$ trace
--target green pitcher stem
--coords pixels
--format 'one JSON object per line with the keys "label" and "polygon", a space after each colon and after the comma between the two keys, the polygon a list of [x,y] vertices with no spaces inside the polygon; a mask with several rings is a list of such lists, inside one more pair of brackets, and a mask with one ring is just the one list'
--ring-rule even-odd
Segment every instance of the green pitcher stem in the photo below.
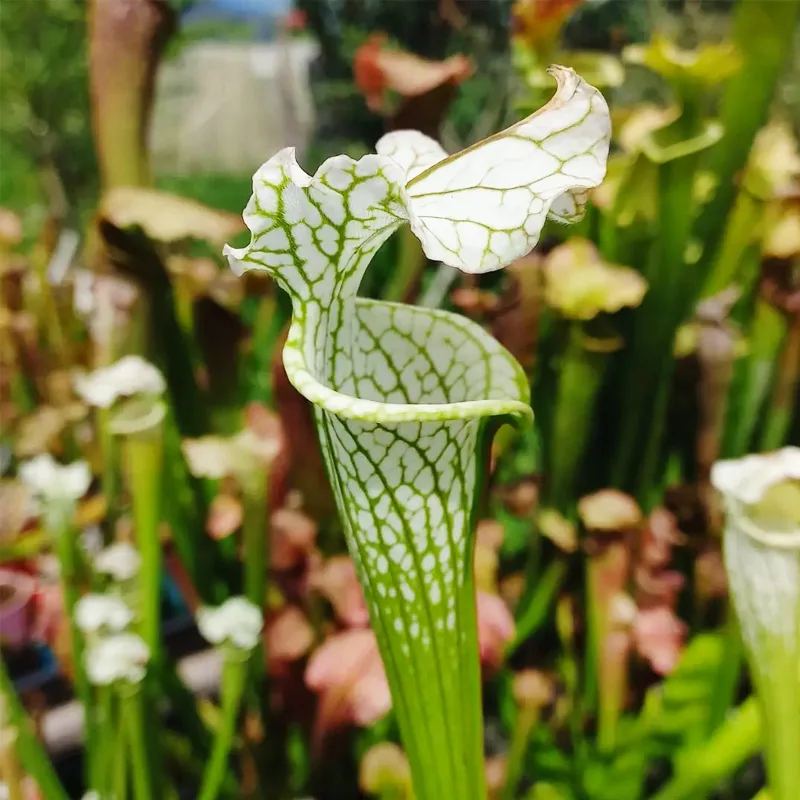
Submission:
{"label": "green pitcher stem", "polygon": [[[342,420],[324,411],[317,415],[326,460],[349,541],[365,591],[389,682],[403,742],[410,761],[417,800],[438,800],[448,797],[471,800],[485,800],[480,672],[472,559],[472,509],[479,469],[475,454],[480,425],[478,420],[387,425]],[[374,458],[374,442],[394,443],[402,461]],[[353,484],[356,469],[360,484]],[[397,480],[406,474],[408,483]]]}
{"label": "green pitcher stem", "polygon": [[259,470],[256,475],[248,476],[247,485],[243,490],[244,499],[243,526],[244,565],[245,571],[244,580],[245,596],[258,607],[262,608],[265,602],[267,563],[268,558],[266,521],[268,516],[267,503],[267,492],[268,476],[266,471]]}
{"label": "green pitcher stem", "polygon": [[175,16],[169,4],[153,2],[137,2],[132,5],[120,0],[97,0],[92,3],[89,18],[89,59],[91,86],[93,98],[93,127],[103,187],[148,185],[151,181],[147,138],[154,97],[156,72],[166,44],[174,27]]}
{"label": "green pitcher stem", "polygon": [[159,423],[150,429],[130,434],[125,437],[123,444],[132,500],[133,517],[137,545],[142,558],[140,577],[141,615],[141,635],[150,649],[151,657],[156,664],[160,661],[161,644],[160,627],[160,611],[162,552],[159,530],[161,517],[162,469],[162,429]]}
{"label": "green pitcher stem", "polygon": [[614,637],[613,618],[613,602],[615,597],[625,591],[630,576],[630,554],[628,545],[623,541],[602,542],[600,551],[586,560],[587,629],[586,662],[584,685],[584,703],[591,709],[597,704],[598,714],[598,737],[601,749],[608,750],[612,745],[624,695],[627,673],[627,648],[619,637]]}
{"label": "green pitcher stem", "polygon": [[708,276],[702,294],[706,297],[712,296],[735,283],[741,288],[743,297],[751,296],[753,285],[758,279],[759,272],[743,257],[749,247],[759,240],[758,232],[763,224],[766,204],[746,191],[741,191],[735,200],[719,249],[719,253]]}
{"label": "green pitcher stem", "polygon": [[46,800],[68,800],[68,796],[63,787],[43,744],[38,738],[28,717],[13,687],[4,659],[0,659],[0,702],[4,703],[8,726],[14,728],[16,735],[16,751],[20,762],[25,772],[33,777]]}
{"label": "green pitcher stem", "polygon": [[98,706],[97,711],[98,757],[99,766],[93,778],[92,788],[99,792],[100,796],[111,795],[112,791],[112,773],[111,766],[114,756],[115,733],[120,724],[114,713],[114,689],[108,685],[97,689]]}
{"label": "green pitcher stem", "polygon": [[722,725],[729,710],[734,704],[741,679],[744,663],[744,651],[738,623],[732,605],[728,604],[726,611],[728,617],[722,634],[725,642],[725,657],[721,663],[714,683],[714,687],[709,704],[707,734],[710,735]]}
{"label": "green pitcher stem", "polygon": [[584,325],[579,322],[570,322],[558,380],[558,391],[548,475],[550,487],[547,504],[565,514],[570,512],[571,505],[575,500],[575,483],[591,430],[596,401],[611,354],[619,347],[619,342],[612,339],[595,339],[586,333]]}
{"label": "green pitcher stem", "polygon": [[754,680],[764,719],[764,746],[768,783],[772,800],[795,800],[800,794],[800,700],[800,681],[798,674],[800,655],[798,648],[789,646],[778,637],[765,638],[759,658],[769,662],[769,670],[759,669],[757,663],[753,662]]}
{"label": "green pitcher stem", "polygon": [[541,710],[538,706],[518,709],[517,719],[513,729],[507,763],[506,777],[501,796],[501,800],[513,800],[517,795],[517,791],[525,766],[525,759],[532,735],[535,731],[541,715]]}
{"label": "green pitcher stem", "polygon": [[127,800],[128,794],[128,747],[129,732],[125,722],[125,712],[124,703],[118,697],[119,725],[115,737],[113,754],[112,777],[111,781],[113,788],[111,795],[115,800]]}
{"label": "green pitcher stem", "polygon": [[677,328],[690,314],[691,283],[687,280],[684,259],[693,220],[693,190],[698,161],[696,152],[658,165],[659,238],[651,250],[646,276],[650,287],[635,320],[626,359],[622,409],[619,415],[623,421],[612,464],[612,485],[635,492],[640,500],[658,477],[668,395],[674,367],[674,341]]}
{"label": "green pitcher stem", "polygon": [[101,480],[101,486],[106,503],[106,517],[109,527],[113,527],[119,513],[118,449],[116,441],[109,424],[110,411],[106,409],[98,409],[97,416],[100,438],[101,452],[103,460]]}
{"label": "green pitcher stem", "polygon": [[272,382],[272,371],[271,362],[278,342],[288,320],[288,315],[279,299],[277,287],[271,293],[260,299],[253,326],[252,351],[245,365],[246,377],[245,381],[248,402],[255,402],[274,407],[275,400]]}
{"label": "green pitcher stem", "polygon": [[775,383],[767,412],[765,416],[765,426],[761,439],[761,450],[766,451],[776,449],[785,443],[795,414],[797,388],[800,381],[800,313],[795,313],[789,321],[777,369]]}
{"label": "green pitcher stem", "polygon": [[[244,549],[244,584],[245,596],[260,609],[264,609],[266,601],[268,562],[269,562],[267,522],[269,513],[268,508],[268,472],[265,468],[248,477],[244,491],[243,545]],[[248,703],[251,708],[259,707],[265,716],[268,708],[268,674],[265,670],[267,656],[263,639],[257,644],[249,660],[250,686],[248,697]]]}
{"label": "green pitcher stem", "polygon": [[427,260],[418,240],[409,229],[405,228],[398,233],[399,242],[397,262],[397,267],[383,288],[381,293],[384,300],[397,302],[408,301],[411,293],[421,276],[427,264]]}
{"label": "green pitcher stem", "polygon": [[[145,696],[138,689],[131,694],[120,697],[124,708],[123,715],[128,727],[128,743],[135,800],[150,800],[160,795],[163,778],[151,772],[150,760],[148,756],[148,737],[151,732],[146,729],[145,722],[146,713],[144,708]],[[156,776],[158,792],[154,791],[153,779]]]}
{"label": "green pitcher stem", "polygon": [[77,539],[76,533],[64,509],[55,509],[46,513],[46,525],[53,541],[59,562],[62,592],[66,617],[68,621],[75,690],[83,708],[86,730],[86,746],[87,756],[85,773],[90,780],[95,768],[95,736],[94,705],[84,663],[84,637],[75,620],[75,606],[80,596],[79,585]]}
{"label": "green pitcher stem", "polygon": [[[139,633],[149,649],[151,662],[157,670],[163,661],[161,635],[161,604],[162,552],[160,529],[162,515],[163,443],[164,406],[157,400],[144,403],[130,415],[118,414],[111,424],[113,430],[122,437],[122,450],[131,498],[133,520],[137,545],[141,556],[141,567],[139,575]],[[152,701],[153,677],[149,674],[145,679],[136,705],[123,698],[123,716],[134,717],[129,721],[131,757],[144,758],[146,774],[159,774],[162,768],[161,739],[162,732],[159,710]],[[162,796],[162,784],[145,785],[141,775],[134,773],[134,787],[137,800],[147,797],[156,800]],[[133,752],[139,745],[132,737],[136,734],[137,726],[147,728],[147,746]],[[149,701],[143,706],[143,698]],[[134,763],[134,769],[141,769]]]}
{"label": "green pitcher stem", "polygon": [[210,759],[207,764],[198,796],[200,800],[215,800],[221,791],[227,772],[229,755],[234,740],[239,709],[247,678],[249,659],[228,655],[224,661],[221,694],[221,717],[214,742]]}
{"label": "green pitcher stem", "polygon": [[725,557],[732,597],[739,619],[744,643],[763,717],[763,734],[768,784],[774,800],[792,800],[800,796],[800,659],[800,536],[797,531],[773,532],[755,523],[746,508],[734,501],[728,501],[725,536]]}
{"label": "green pitcher stem", "polygon": [[748,354],[737,362],[734,368],[734,378],[728,403],[723,444],[723,455],[727,457],[738,457],[747,452],[759,422],[761,411],[769,393],[787,326],[786,317],[762,298],[757,298],[748,334]]}

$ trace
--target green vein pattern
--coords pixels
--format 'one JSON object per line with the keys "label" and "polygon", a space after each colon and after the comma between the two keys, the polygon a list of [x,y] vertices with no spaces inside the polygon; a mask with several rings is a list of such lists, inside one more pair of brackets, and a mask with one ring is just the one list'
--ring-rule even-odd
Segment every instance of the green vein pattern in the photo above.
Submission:
{"label": "green vein pattern", "polygon": [[373,253],[401,224],[409,224],[429,257],[473,273],[497,269],[533,249],[548,214],[565,223],[581,216],[589,189],[603,180],[610,134],[608,110],[602,95],[566,68],[552,68],[559,88],[547,107],[507,130],[450,157],[437,142],[415,131],[396,131],[379,140],[376,153],[355,161],[343,155],[327,160],[312,178],[297,165],[293,149],[283,149],[258,170],[244,218],[253,235],[250,245],[239,250],[225,248],[233,270],[266,269],[293,298],[293,319],[283,356],[289,380],[314,405],[321,445],[352,555],[367,597],[413,774],[417,800],[484,799],[480,679],[472,566],[472,535],[480,472],[477,450],[484,419],[500,415],[523,421],[532,418],[526,377],[514,358],[479,326],[452,313],[359,298],[356,292]]}

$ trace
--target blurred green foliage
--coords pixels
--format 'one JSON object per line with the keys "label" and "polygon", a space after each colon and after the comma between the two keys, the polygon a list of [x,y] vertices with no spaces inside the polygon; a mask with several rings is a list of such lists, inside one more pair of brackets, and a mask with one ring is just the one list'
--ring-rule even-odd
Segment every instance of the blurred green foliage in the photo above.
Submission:
{"label": "blurred green foliage", "polygon": [[0,204],[23,211],[34,203],[50,202],[56,188],[43,177],[42,167],[52,167],[69,204],[83,207],[93,202],[97,188],[97,170],[91,134],[86,31],[87,3],[83,0],[37,0],[33,2],[4,2],[0,17],[0,93],[3,110],[0,118]]}

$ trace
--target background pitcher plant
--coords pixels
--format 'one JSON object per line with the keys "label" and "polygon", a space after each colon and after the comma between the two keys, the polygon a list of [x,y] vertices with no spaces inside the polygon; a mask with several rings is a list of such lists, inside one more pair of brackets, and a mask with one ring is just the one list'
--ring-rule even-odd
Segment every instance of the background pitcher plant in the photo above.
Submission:
{"label": "background pitcher plant", "polygon": [[480,682],[472,559],[475,500],[481,485],[480,436],[489,417],[531,418],[527,377],[514,358],[480,326],[456,314],[357,297],[357,291],[372,256],[393,232],[407,222],[428,257],[472,274],[498,270],[533,249],[548,216],[566,223],[581,217],[588,190],[603,181],[610,138],[609,110],[601,94],[568,68],[552,67],[558,90],[547,106],[513,126],[449,157],[439,143],[416,131],[394,131],[378,140],[376,153],[355,161],[344,155],[326,160],[312,178],[297,165],[292,148],[282,150],[257,171],[244,219],[253,236],[247,248],[225,248],[233,270],[266,269],[291,296],[294,316],[282,358],[290,381],[315,407],[316,426],[336,499],[370,609],[419,799],[484,797]]}

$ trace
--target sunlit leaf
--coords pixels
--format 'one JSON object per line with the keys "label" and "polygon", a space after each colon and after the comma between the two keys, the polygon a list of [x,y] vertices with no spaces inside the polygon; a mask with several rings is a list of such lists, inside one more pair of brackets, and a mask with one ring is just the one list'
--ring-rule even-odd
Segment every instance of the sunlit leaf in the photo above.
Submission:
{"label": "sunlit leaf", "polygon": [[185,239],[197,239],[215,242],[223,242],[237,235],[243,228],[240,218],[233,214],[214,209],[194,201],[154,189],[127,186],[111,189],[102,197],[99,213],[118,228],[140,227],[151,240],[168,243]]}

